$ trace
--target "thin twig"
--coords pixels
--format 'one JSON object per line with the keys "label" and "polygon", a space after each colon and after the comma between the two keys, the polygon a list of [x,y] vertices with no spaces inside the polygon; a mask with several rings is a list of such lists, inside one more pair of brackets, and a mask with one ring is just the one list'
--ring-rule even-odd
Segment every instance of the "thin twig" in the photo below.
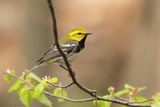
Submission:
{"label": "thin twig", "polygon": [[63,86],[64,85],[61,85],[53,84],[49,82],[47,83],[53,86],[53,87],[66,88],[67,88],[73,85],[75,83],[72,82],[68,84]]}
{"label": "thin twig", "polygon": [[[24,82],[24,83],[32,88],[33,88],[33,85],[30,83],[26,81],[24,80],[26,79],[21,78],[16,75],[12,74],[13,73],[4,72],[4,74],[9,75],[18,80],[20,80]],[[25,75],[24,74],[24,76],[25,76]]]}
{"label": "thin twig", "polygon": [[140,104],[144,103],[148,103],[154,101],[154,99],[148,99],[144,101],[134,102],[130,102],[133,103],[142,103]]}
{"label": "thin twig", "polygon": [[151,107],[151,105],[147,104],[139,104],[135,102],[135,103],[121,100],[117,99],[115,99],[109,98],[109,99],[101,97],[97,97],[97,100],[106,101],[108,101],[114,103],[123,105],[133,107]]}
{"label": "thin twig", "polygon": [[56,96],[49,92],[45,91],[44,92],[45,94],[52,97],[61,98],[64,100],[71,102],[77,103],[82,102],[88,102],[96,100],[94,99],[96,98],[91,98],[77,99],[73,99],[66,97],[60,96]]}
{"label": "thin twig", "polygon": [[149,105],[138,104],[136,103],[123,101],[116,99],[110,99],[112,98],[109,99],[101,97],[93,98],[95,97],[91,98],[79,99],[72,99],[67,97],[57,96],[53,95],[52,93],[44,91],[46,92],[43,92],[47,95],[51,96],[52,97],[61,98],[67,101],[76,103],[83,102],[98,101],[106,101],[119,104],[128,106],[133,107],[152,107]]}

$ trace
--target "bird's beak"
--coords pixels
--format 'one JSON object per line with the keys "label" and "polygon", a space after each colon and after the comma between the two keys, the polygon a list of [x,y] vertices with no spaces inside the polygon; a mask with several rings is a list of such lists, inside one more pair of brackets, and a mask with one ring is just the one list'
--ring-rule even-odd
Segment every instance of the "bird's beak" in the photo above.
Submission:
{"label": "bird's beak", "polygon": [[93,33],[86,33],[86,35],[91,35]]}

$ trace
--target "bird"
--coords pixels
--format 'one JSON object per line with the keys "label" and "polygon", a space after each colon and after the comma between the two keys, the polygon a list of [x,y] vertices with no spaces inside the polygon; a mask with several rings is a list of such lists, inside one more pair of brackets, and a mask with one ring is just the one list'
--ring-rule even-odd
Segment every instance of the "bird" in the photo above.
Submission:
{"label": "bird", "polygon": [[[84,28],[80,27],[76,28],[75,28],[69,32],[69,33],[64,36],[59,40],[59,44],[61,49],[66,56],[67,60],[68,58],[69,63],[72,63],[78,55],[85,47],[85,43],[88,36],[89,35],[93,34],[92,33],[88,33]],[[57,48],[58,47],[54,44],[52,44],[50,48],[46,51],[40,59],[36,61],[36,65],[29,71],[32,71],[36,69],[42,65],[50,63],[58,64],[60,66],[64,68],[65,63],[63,58],[61,54]]]}

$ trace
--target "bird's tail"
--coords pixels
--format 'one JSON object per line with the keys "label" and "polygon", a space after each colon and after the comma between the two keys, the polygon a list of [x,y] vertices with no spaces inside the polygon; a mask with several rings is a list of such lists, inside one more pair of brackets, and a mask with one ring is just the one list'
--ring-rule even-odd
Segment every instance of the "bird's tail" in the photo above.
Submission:
{"label": "bird's tail", "polygon": [[36,65],[29,70],[28,71],[25,76],[29,75],[31,72],[36,72],[34,71],[42,65],[41,63],[40,65]]}
{"label": "bird's tail", "polygon": [[28,71],[30,72],[32,72],[41,66],[39,65],[37,65],[33,67]]}

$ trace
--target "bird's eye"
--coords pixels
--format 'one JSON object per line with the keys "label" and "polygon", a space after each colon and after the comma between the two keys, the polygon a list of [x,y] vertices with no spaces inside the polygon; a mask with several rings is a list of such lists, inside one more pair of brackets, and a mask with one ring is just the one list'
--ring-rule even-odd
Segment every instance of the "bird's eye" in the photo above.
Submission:
{"label": "bird's eye", "polygon": [[78,35],[82,35],[82,33],[78,33]]}

